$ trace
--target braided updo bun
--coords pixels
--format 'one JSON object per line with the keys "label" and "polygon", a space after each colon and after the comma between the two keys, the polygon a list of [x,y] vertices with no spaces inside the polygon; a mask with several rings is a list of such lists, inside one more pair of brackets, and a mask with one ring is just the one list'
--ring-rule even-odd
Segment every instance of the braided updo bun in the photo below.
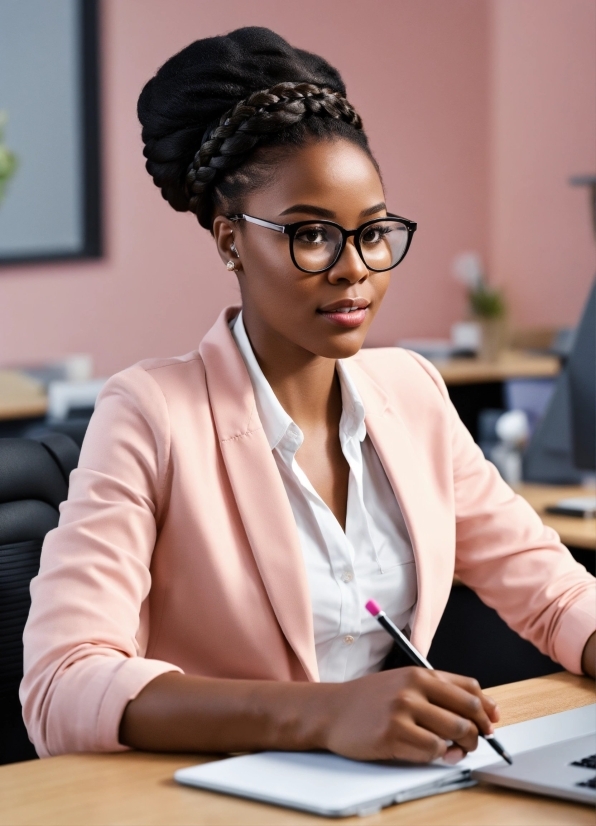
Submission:
{"label": "braided updo bun", "polygon": [[[282,38],[267,28],[248,27],[220,36],[196,41],[168,60],[145,86],[138,101],[138,115],[141,122],[147,170],[167,201],[176,210],[194,212],[203,228],[211,229],[216,205],[238,211],[242,197],[268,181],[280,154],[313,138],[343,137],[357,144],[370,153],[360,117],[346,99],[346,90],[339,73],[322,58],[291,46]],[[271,148],[265,152],[256,151],[266,146]]]}

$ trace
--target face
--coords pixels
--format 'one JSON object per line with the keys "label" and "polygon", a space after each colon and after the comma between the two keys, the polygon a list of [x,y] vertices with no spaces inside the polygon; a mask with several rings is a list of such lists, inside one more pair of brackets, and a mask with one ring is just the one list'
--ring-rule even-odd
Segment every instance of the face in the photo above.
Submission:
{"label": "face", "polygon": [[[233,223],[220,215],[214,221],[214,234],[222,260],[235,262],[242,296],[245,325],[257,354],[270,349],[279,353],[300,352],[305,356],[316,356],[333,359],[349,357],[358,351],[386,292],[392,272],[370,272],[354,247],[354,237],[349,238],[339,259],[330,270],[317,274],[303,273],[291,262],[289,236],[245,221]],[[273,183],[247,197],[242,207],[246,214],[279,224],[321,219],[334,221],[346,229],[354,229],[366,221],[386,215],[383,188],[377,171],[366,153],[350,142],[341,140],[313,142],[295,151],[280,163]],[[344,311],[350,307],[358,308],[348,314]],[[237,251],[237,257],[231,249],[233,243]]]}

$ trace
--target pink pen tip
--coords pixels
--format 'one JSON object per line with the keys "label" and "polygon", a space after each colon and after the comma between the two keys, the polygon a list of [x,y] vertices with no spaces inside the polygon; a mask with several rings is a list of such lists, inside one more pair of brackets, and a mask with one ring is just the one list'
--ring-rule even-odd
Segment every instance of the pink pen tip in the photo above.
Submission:
{"label": "pink pen tip", "polygon": [[367,602],[365,606],[369,613],[375,617],[382,611],[382,609],[377,602],[373,599],[372,599]]}

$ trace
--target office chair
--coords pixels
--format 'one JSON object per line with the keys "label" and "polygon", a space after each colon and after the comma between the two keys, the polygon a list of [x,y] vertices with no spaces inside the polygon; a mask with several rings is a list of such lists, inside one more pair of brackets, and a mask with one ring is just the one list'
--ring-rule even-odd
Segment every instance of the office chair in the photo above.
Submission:
{"label": "office chair", "polygon": [[19,685],[23,675],[23,632],[30,606],[29,582],[38,572],[42,544],[46,533],[58,525],[60,503],[67,498],[69,474],[78,464],[79,448],[69,437],[58,433],[50,433],[36,441],[29,439],[0,439],[0,759],[1,764],[37,758],[36,753],[28,738],[24,724],[18,694]]}

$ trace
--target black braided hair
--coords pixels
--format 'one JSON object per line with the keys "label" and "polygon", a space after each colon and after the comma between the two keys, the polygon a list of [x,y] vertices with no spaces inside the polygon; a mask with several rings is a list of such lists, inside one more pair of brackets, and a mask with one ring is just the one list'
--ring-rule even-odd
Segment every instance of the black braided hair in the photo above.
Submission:
{"label": "black braided hair", "polygon": [[358,145],[371,155],[360,117],[345,97],[345,87],[339,73],[320,57],[292,47],[270,29],[250,27],[236,30],[227,35],[196,41],[168,60],[142,90],[138,104],[147,170],[167,201],[176,210],[194,212],[203,228],[211,229],[216,206],[239,212],[243,196],[272,180],[278,160],[293,147],[304,145],[310,139],[345,138]]}

